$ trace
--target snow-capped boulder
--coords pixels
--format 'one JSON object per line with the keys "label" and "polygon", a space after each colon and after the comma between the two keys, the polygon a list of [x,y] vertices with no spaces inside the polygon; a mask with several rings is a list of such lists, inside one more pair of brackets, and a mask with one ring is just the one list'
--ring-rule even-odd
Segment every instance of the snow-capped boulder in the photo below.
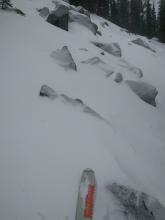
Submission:
{"label": "snow-capped boulder", "polygon": [[40,96],[44,96],[49,98],[53,100],[54,99],[58,97],[58,95],[53,89],[46,85],[43,85],[40,90]]}
{"label": "snow-capped boulder", "polygon": [[135,94],[139,96],[142,100],[153,106],[156,106],[156,102],[155,100],[158,93],[158,90],[153,86],[147,83],[143,82],[139,82],[131,80],[127,80],[126,83]]}
{"label": "snow-capped boulder", "polygon": [[69,12],[69,8],[67,6],[60,4],[58,4],[55,9],[55,10],[50,13],[47,19],[47,23],[48,22],[55,26],[59,27],[64,30],[68,31],[68,22]]}
{"label": "snow-capped boulder", "polygon": [[44,18],[46,18],[49,14],[49,8],[48,7],[44,7],[38,10],[39,11],[39,15]]}
{"label": "snow-capped boulder", "polygon": [[107,26],[108,28],[109,26],[108,22],[104,21],[99,23],[101,24],[100,25],[104,28]]}
{"label": "snow-capped boulder", "polygon": [[75,22],[79,23],[79,24],[84,26],[90,30],[90,32],[91,30],[93,34],[96,35],[98,28],[98,27],[95,23],[94,24],[91,20],[87,15],[83,14],[80,13],[73,10],[70,10],[69,13],[69,21],[71,22]]}
{"label": "snow-capped boulder", "polygon": [[123,214],[128,218],[126,219],[137,220],[163,220],[165,215],[165,208],[154,198],[150,196],[143,192],[137,191],[125,186],[115,183],[114,183],[107,186],[107,189],[119,200],[120,204],[120,206],[124,209],[120,209],[119,212],[122,210]]}
{"label": "snow-capped boulder", "polygon": [[115,76],[114,81],[117,83],[121,83],[123,81],[123,77],[121,73],[119,71]]}
{"label": "snow-capped boulder", "polygon": [[79,7],[76,7],[76,11],[89,17],[90,19],[90,12],[81,6],[77,6]]}
{"label": "snow-capped boulder", "polygon": [[143,72],[140,68],[131,66],[131,67],[128,68],[128,70],[139,78],[142,78],[143,76]]}
{"label": "snow-capped boulder", "polygon": [[119,44],[114,42],[115,43],[108,43],[96,42],[92,42],[94,45],[100,48],[110,54],[115,56],[120,57],[122,56],[121,48],[120,48]]}
{"label": "snow-capped boulder", "polygon": [[138,38],[132,41],[132,42],[147,49],[151,50],[153,52],[157,52],[153,49],[152,49],[148,43],[140,38]]}
{"label": "snow-capped boulder", "polygon": [[67,70],[69,69],[73,69],[73,70],[77,71],[77,68],[76,63],[75,63],[73,58],[67,46],[63,46],[65,47],[62,47],[62,49],[57,49],[57,50],[52,52],[51,55],[52,58],[56,60],[55,61],[57,62],[57,64],[63,67]]}

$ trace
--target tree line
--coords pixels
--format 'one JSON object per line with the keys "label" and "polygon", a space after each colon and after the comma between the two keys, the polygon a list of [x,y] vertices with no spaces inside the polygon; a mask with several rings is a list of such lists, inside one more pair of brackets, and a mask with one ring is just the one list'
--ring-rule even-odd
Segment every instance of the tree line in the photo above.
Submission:
{"label": "tree line", "polygon": [[70,0],[70,3],[76,5],[81,5],[92,13],[96,13],[97,15],[101,16],[126,29],[130,32],[146,36],[150,38],[157,36],[163,42],[165,42],[165,0],[160,0],[159,7],[159,11],[157,17],[156,14],[155,9],[154,0]]}

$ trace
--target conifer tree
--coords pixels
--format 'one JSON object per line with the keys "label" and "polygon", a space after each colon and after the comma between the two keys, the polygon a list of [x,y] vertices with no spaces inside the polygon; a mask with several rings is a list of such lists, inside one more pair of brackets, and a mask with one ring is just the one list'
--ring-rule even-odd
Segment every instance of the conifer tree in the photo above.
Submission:
{"label": "conifer tree", "polygon": [[159,11],[159,37],[160,41],[165,42],[165,0],[160,0]]}
{"label": "conifer tree", "polygon": [[11,1],[9,0],[0,0],[0,5],[2,9],[7,9],[8,7],[12,7]]}
{"label": "conifer tree", "polygon": [[150,0],[147,0],[146,16],[146,36],[149,38],[153,37],[152,36],[153,27],[152,22],[152,14]]}

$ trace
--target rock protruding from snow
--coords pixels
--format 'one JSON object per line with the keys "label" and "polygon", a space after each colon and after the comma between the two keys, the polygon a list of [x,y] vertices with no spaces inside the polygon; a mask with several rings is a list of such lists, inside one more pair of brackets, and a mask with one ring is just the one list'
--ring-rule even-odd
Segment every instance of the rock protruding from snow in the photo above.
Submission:
{"label": "rock protruding from snow", "polygon": [[102,22],[100,22],[100,24],[103,28],[108,27],[109,27],[109,26],[108,22],[104,21]]}
{"label": "rock protruding from snow", "polygon": [[79,23],[79,24],[84,26],[90,30],[94,35],[96,35],[98,28],[98,27],[95,23],[94,24],[91,20],[87,15],[83,14],[80,13],[73,10],[70,10],[69,13],[69,21],[71,22],[75,22]]}
{"label": "rock protruding from snow", "polygon": [[91,58],[90,58],[86,60],[81,62],[81,63],[94,65],[99,64],[105,64],[104,61],[103,61],[98,57],[93,57]]}
{"label": "rock protruding from snow", "polygon": [[147,49],[151,50],[153,52],[157,52],[153,49],[152,49],[148,43],[140,38],[138,38],[132,41],[132,42]]}
{"label": "rock protruding from snow", "polygon": [[121,83],[123,81],[123,77],[121,73],[119,71],[115,76],[114,81],[117,83]]}
{"label": "rock protruding from snow", "polygon": [[40,90],[40,96],[47,97],[53,100],[57,98],[62,102],[64,103],[78,108],[85,113],[89,114],[100,119],[105,121],[103,117],[98,113],[90,107],[84,103],[81,99],[77,98],[74,98],[76,99],[70,97],[65,94],[59,94],[51,88],[49,86],[45,85],[43,85]]}
{"label": "rock protruding from snow", "polygon": [[110,54],[114,56],[121,57],[122,55],[121,49],[119,45],[120,44],[113,42],[115,43],[108,43],[96,42],[92,42],[94,45],[100,48]]}
{"label": "rock protruding from snow", "polygon": [[76,7],[76,11],[89,17],[90,19],[90,12],[81,6],[77,6],[79,7]]}
{"label": "rock protruding from snow", "polygon": [[139,82],[131,80],[127,80],[126,82],[127,84],[136,95],[137,95],[144,101],[151,105],[156,107],[156,102],[155,100],[158,93],[158,90],[153,86],[147,83],[143,82]]}
{"label": "rock protruding from snow", "polygon": [[48,7],[44,7],[38,10],[40,16],[44,18],[46,18],[49,14],[49,8]]}
{"label": "rock protruding from snow", "polygon": [[143,76],[143,72],[140,68],[132,66],[128,68],[128,70],[139,78],[142,78]]}
{"label": "rock protruding from snow", "polygon": [[58,64],[59,65],[63,67],[67,70],[69,69],[73,69],[73,70],[77,71],[77,68],[76,63],[75,63],[73,58],[67,46],[63,46],[62,49],[57,49],[57,50],[52,52],[51,55],[52,58],[55,59],[55,60]]}
{"label": "rock protruding from snow", "polygon": [[53,89],[46,85],[43,85],[40,90],[40,96],[44,96],[49,98],[53,100],[58,97],[58,95]]}
{"label": "rock protruding from snow", "polygon": [[137,191],[125,186],[115,183],[108,185],[107,188],[120,202],[121,206],[124,208],[123,213],[128,219],[135,220],[163,220],[165,215],[165,208],[154,198],[146,194],[147,193]]}
{"label": "rock protruding from snow", "polygon": [[64,30],[68,31],[68,27],[69,13],[69,8],[67,6],[60,4],[58,4],[54,11],[52,11],[49,15],[47,19],[47,22],[51,23],[51,24],[60,28]]}

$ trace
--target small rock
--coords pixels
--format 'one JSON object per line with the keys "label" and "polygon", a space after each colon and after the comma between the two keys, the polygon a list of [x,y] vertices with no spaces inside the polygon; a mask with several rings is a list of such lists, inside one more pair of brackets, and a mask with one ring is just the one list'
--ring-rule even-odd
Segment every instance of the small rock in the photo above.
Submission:
{"label": "small rock", "polygon": [[99,57],[93,57],[91,58],[90,58],[84,61],[81,61],[81,63],[88,64],[96,65],[97,64],[101,64],[99,63],[104,64],[104,60],[103,62]]}
{"label": "small rock", "polygon": [[76,7],[76,11],[89,17],[90,19],[90,12],[81,6],[77,6],[79,7]]}
{"label": "small rock", "polygon": [[153,86],[147,83],[143,82],[139,82],[131,80],[127,80],[126,82],[127,84],[134,93],[139,96],[142,100],[155,107],[156,107],[156,100],[155,102],[156,97],[158,94],[158,90]]}
{"label": "small rock", "polygon": [[99,53],[102,55],[105,55],[105,53],[103,52]]}
{"label": "small rock", "polygon": [[39,11],[39,15],[44,18],[48,16],[49,14],[49,8],[47,7],[42,7],[44,8],[37,10]]}
{"label": "small rock", "polygon": [[143,72],[140,68],[136,67],[132,67],[134,66],[130,67],[129,66],[128,70],[140,78],[144,77],[143,76]]}
{"label": "small rock", "polygon": [[97,30],[96,34],[100,35],[101,36],[102,36],[102,32],[98,30]]}
{"label": "small rock", "polygon": [[77,67],[69,50],[67,46],[63,46],[65,47],[62,47],[62,49],[57,49],[56,51],[52,52],[51,56],[54,60],[55,59],[58,64],[66,69],[72,69],[76,71],[77,71]]}
{"label": "small rock", "polygon": [[111,44],[107,43],[96,42],[92,42],[94,45],[100,48],[110,54],[115,56],[120,57],[122,56],[121,49],[119,45],[120,44],[113,42],[115,43],[109,43]]}
{"label": "small rock", "polygon": [[109,26],[108,22],[104,21],[99,23],[101,24],[100,25],[105,28],[106,26],[109,27]]}
{"label": "small rock", "polygon": [[47,97],[53,100],[54,99],[58,97],[58,95],[53,89],[46,85],[43,85],[40,90],[40,96],[41,96]]}
{"label": "small rock", "polygon": [[114,80],[116,83],[121,83],[123,81],[123,77],[121,73],[119,72],[118,72],[115,77]]}

